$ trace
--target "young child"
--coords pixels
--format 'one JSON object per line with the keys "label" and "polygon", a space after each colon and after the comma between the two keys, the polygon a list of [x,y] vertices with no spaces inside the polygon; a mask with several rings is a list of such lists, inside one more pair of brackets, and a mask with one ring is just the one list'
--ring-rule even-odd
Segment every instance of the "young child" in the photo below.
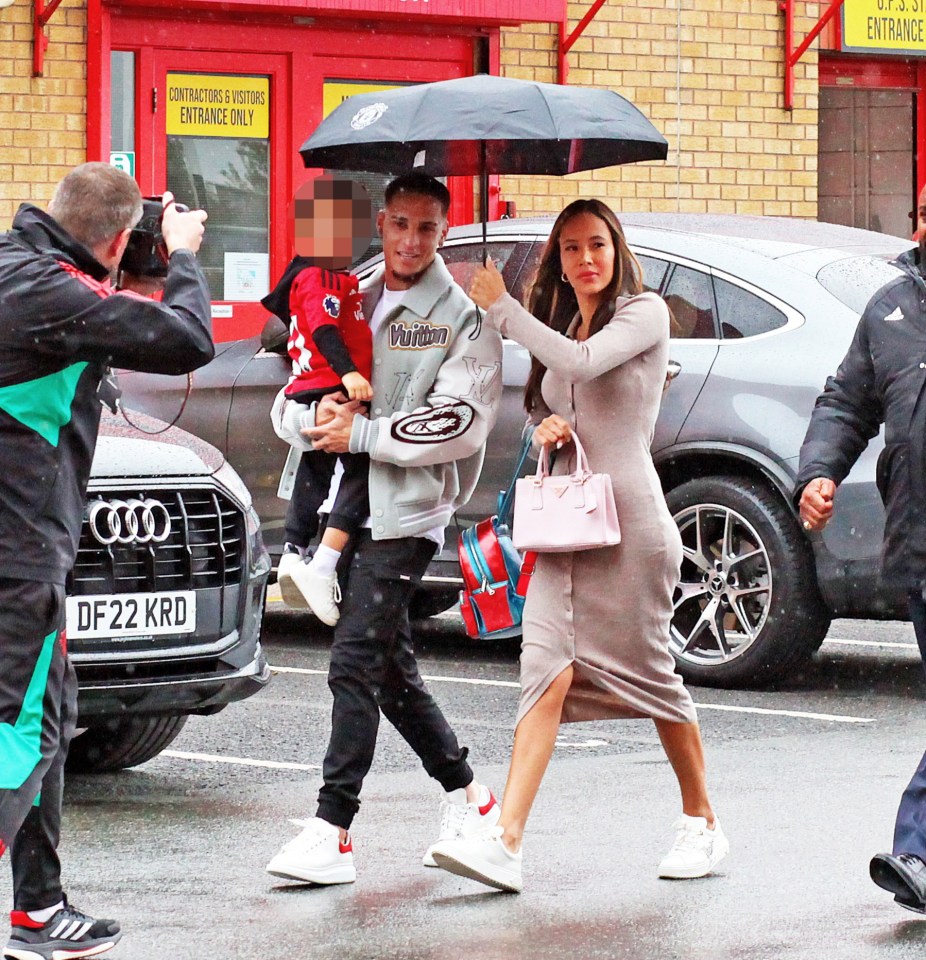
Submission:
{"label": "young child", "polygon": [[[294,203],[297,254],[272,292],[260,302],[290,326],[288,347],[293,373],[284,391],[286,399],[309,405],[332,393],[345,392],[350,400],[371,401],[372,336],[363,314],[357,279],[344,269],[365,250],[371,236],[372,206],[362,185],[323,175],[297,191]],[[339,591],[335,567],[351,536],[369,516],[368,478],[369,458],[364,454],[333,454],[317,451],[302,453],[285,522],[286,545],[277,572],[283,600],[290,606],[309,607],[322,622],[333,626],[339,618]],[[332,476],[339,458],[344,472],[320,544],[309,559],[305,550],[318,533],[318,511],[328,495]]]}

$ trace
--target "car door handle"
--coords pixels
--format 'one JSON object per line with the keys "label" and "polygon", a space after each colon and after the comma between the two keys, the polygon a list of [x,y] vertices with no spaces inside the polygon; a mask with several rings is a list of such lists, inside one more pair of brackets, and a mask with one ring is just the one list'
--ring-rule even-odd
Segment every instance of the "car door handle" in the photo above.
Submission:
{"label": "car door handle", "polygon": [[667,364],[667,381],[670,382],[678,377],[682,369],[681,364],[673,360],[669,360]]}

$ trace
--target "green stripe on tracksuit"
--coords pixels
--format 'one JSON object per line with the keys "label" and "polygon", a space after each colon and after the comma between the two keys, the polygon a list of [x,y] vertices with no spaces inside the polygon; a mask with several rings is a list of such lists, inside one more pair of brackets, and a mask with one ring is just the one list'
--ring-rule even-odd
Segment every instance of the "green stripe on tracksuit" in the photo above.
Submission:
{"label": "green stripe on tracksuit", "polygon": [[61,900],[60,862],[57,854],[65,764],[68,746],[75,729],[77,713],[77,680],[63,643],[65,595],[64,584],[0,577],[0,841],[8,845],[13,875],[14,908],[20,910],[40,909]]}
{"label": "green stripe on tracksuit", "polygon": [[81,375],[88,365],[86,362],[78,362],[52,374],[0,388],[0,408],[27,427],[35,431],[53,447],[57,447],[61,428],[71,421],[71,407]]}
{"label": "green stripe on tracksuit", "polygon": [[57,636],[56,630],[45,637],[38,660],[25,694],[19,716],[15,724],[0,722],[0,789],[17,790],[23,785],[41,759],[41,740],[44,710],[43,705],[50,667]]}

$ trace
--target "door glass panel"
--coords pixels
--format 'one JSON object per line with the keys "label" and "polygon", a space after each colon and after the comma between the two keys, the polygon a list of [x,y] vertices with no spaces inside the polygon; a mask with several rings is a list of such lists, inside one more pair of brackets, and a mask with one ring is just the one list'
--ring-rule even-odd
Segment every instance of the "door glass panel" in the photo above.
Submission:
{"label": "door glass panel", "polygon": [[915,94],[911,91],[854,89],[843,87],[821,87],[819,106],[819,219],[904,237],[910,236],[914,228],[909,215],[916,195],[914,156]]}
{"label": "door glass panel", "polygon": [[[477,244],[456,244],[443,247],[440,251],[441,256],[457,284],[468,292],[477,269],[481,263],[483,250],[481,241]],[[506,280],[506,285],[510,284],[506,270],[509,259],[516,246],[516,241],[501,242],[489,240],[487,247],[488,254]]]}
{"label": "door glass panel", "polygon": [[209,216],[199,259],[208,280],[212,300],[258,301],[269,292],[269,114],[269,78],[264,76],[167,73],[167,188],[183,203],[206,210]]}
{"label": "door glass panel", "polygon": [[642,269],[644,290],[649,291],[659,292],[665,279],[669,264],[665,261],[649,255],[637,254],[637,259]]}
{"label": "door glass panel", "polygon": [[787,324],[787,317],[782,311],[755,294],[720,278],[714,278],[718,317],[720,322],[722,337],[728,339],[747,337],[769,332]]}
{"label": "door glass panel", "polygon": [[[111,51],[111,151],[116,152],[131,153],[134,159],[135,143],[135,56],[134,52]],[[134,174],[134,169],[127,171]]]}
{"label": "door glass panel", "polygon": [[664,298],[671,312],[672,320],[670,327],[670,336],[679,339],[712,339],[717,337],[714,321],[713,300],[711,292],[711,278],[703,272],[682,266],[676,266],[665,290]]}
{"label": "door glass panel", "polygon": [[[512,295],[522,303],[526,302],[530,287],[533,283],[545,246],[546,240],[539,240],[533,244],[527,255],[518,275],[516,287],[509,288]],[[636,254],[643,273],[643,285],[645,290],[659,292],[663,284],[669,266],[668,262],[652,256],[641,254]]]}

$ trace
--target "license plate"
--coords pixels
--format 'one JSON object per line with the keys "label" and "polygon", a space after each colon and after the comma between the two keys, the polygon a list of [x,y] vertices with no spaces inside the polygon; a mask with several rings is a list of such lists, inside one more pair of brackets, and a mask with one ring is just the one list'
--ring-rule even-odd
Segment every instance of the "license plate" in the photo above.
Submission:
{"label": "license plate", "polygon": [[67,597],[66,603],[68,638],[103,638],[111,636],[124,637],[192,633],[196,626],[196,595],[194,591],[169,592]]}

